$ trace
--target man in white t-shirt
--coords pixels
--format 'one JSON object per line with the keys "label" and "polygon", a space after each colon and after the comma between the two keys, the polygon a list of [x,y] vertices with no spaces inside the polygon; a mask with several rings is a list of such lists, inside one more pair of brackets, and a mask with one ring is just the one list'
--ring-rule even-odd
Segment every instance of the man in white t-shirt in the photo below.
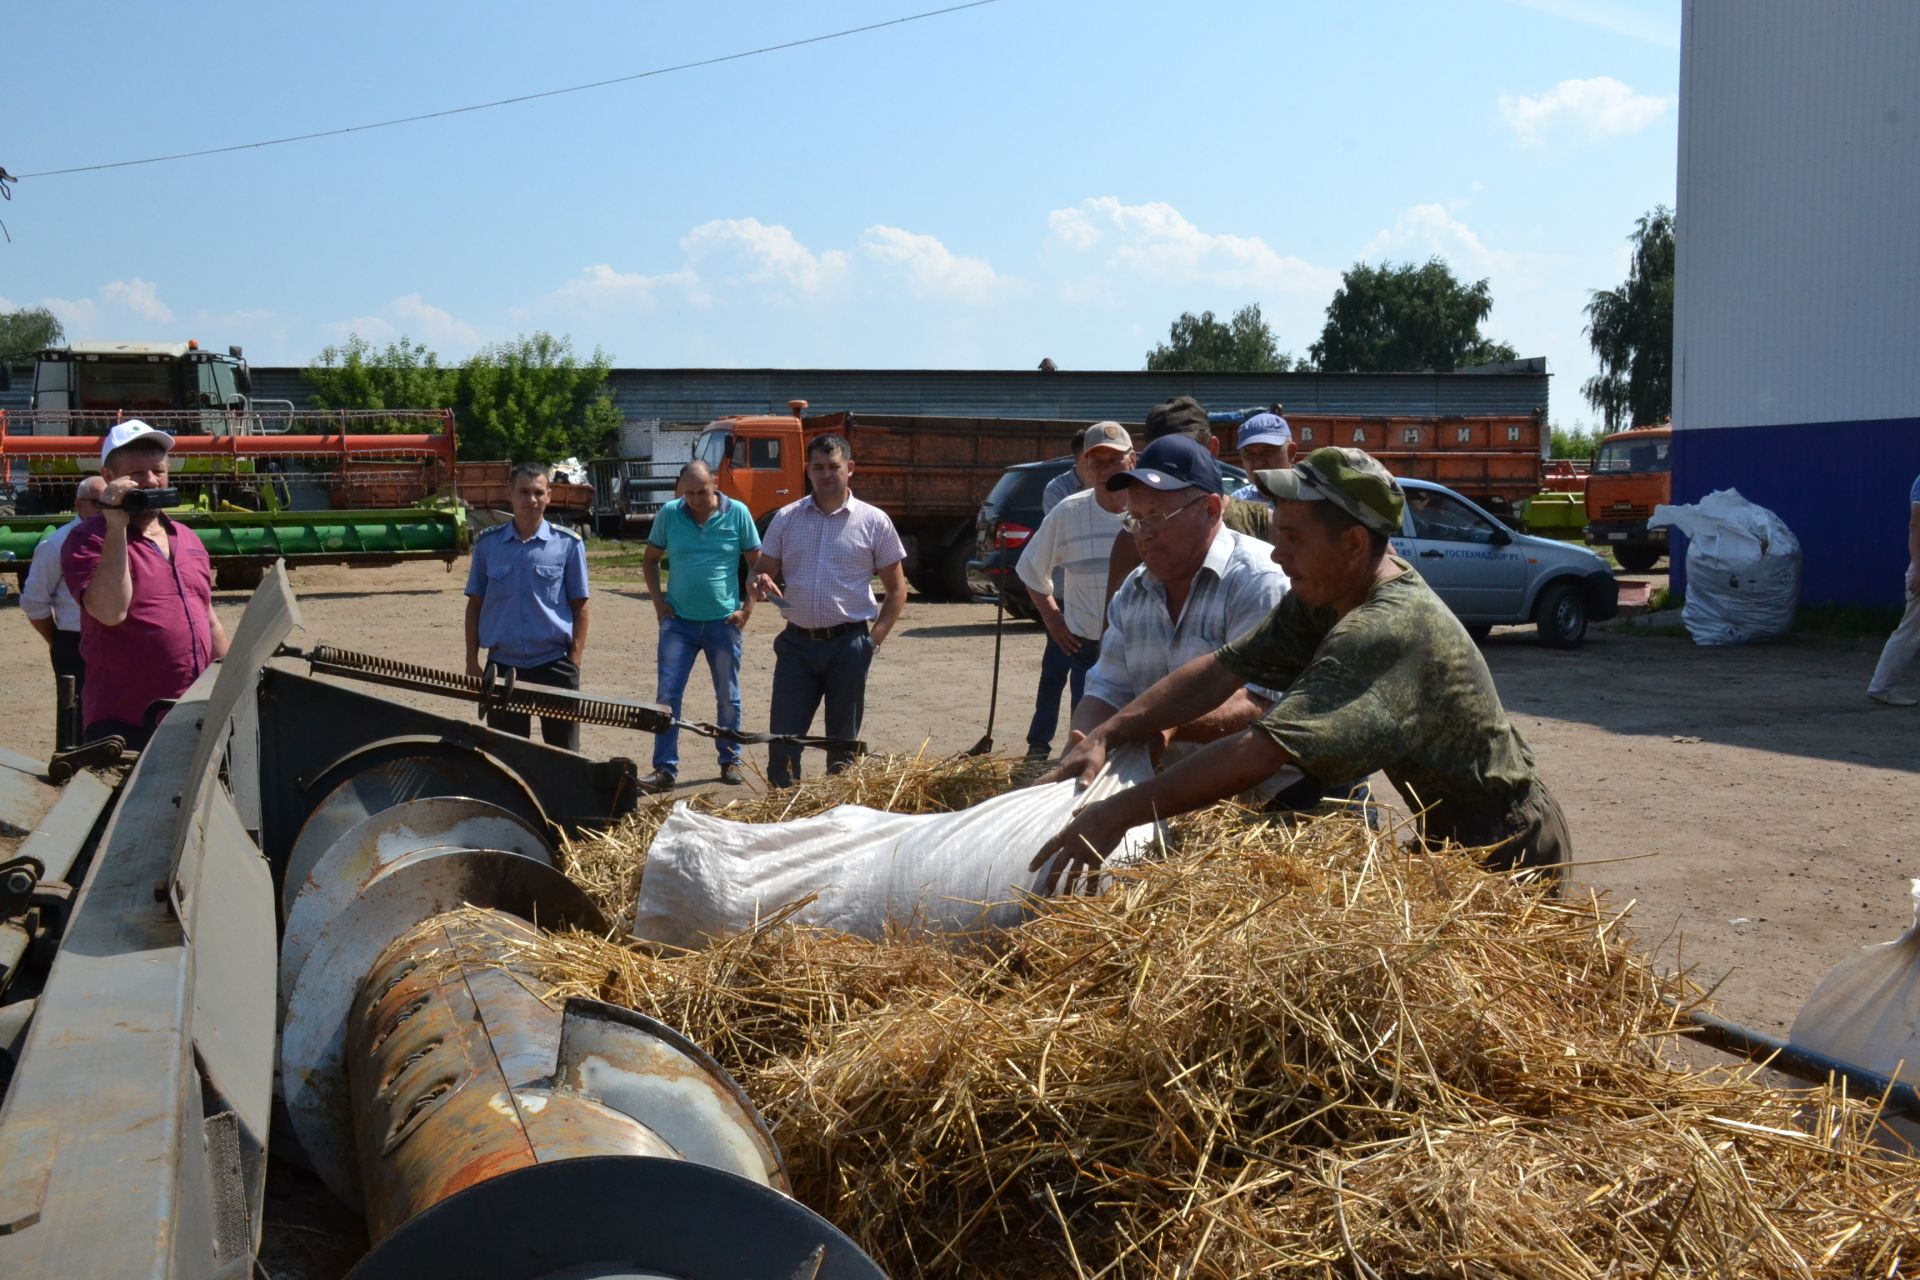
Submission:
{"label": "man in white t-shirt", "polygon": [[[1105,481],[1134,465],[1131,436],[1117,422],[1105,421],[1088,426],[1077,443],[1079,481],[1088,486],[1062,499],[1047,515],[1021,554],[1016,570],[1048,631],[1033,716],[1026,736],[1029,757],[1049,757],[1058,719],[1061,692],[1070,688],[1070,712],[1079,706],[1087,675],[1099,657],[1104,618],[1106,573],[1110,552],[1126,515],[1126,493],[1107,490]],[[1056,574],[1062,583],[1060,598],[1054,596]]]}

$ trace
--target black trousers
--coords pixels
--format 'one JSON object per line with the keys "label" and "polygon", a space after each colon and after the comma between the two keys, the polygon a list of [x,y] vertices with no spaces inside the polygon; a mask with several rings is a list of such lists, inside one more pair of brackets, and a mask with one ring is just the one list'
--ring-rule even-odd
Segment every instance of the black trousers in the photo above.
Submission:
{"label": "black trousers", "polygon": [[[501,668],[515,672],[515,681],[576,690],[580,687],[580,670],[570,659],[563,658],[540,666]],[[541,718],[541,738],[546,744],[579,751],[580,727],[576,722],[546,718]],[[525,714],[494,711],[489,715],[488,724],[494,729],[524,737],[531,737],[531,717]]]}
{"label": "black trousers", "polygon": [[[75,743],[79,742],[80,698],[84,690],[86,669],[80,650],[80,632],[58,629],[50,648],[51,665],[56,678],[56,743]],[[63,734],[60,719],[58,681],[63,676],[72,676],[74,680],[75,709],[72,715],[73,729],[72,734]]]}

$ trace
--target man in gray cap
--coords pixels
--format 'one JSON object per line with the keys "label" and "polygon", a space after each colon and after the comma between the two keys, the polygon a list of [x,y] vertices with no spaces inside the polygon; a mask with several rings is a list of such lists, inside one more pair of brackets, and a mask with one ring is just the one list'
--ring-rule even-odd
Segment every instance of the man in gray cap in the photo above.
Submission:
{"label": "man in gray cap", "polygon": [[1389,538],[1400,531],[1405,495],[1385,468],[1359,449],[1322,448],[1291,469],[1256,472],[1256,482],[1275,502],[1271,525],[1274,556],[1292,582],[1288,595],[1263,623],[1213,652],[1191,660],[1108,718],[1066,755],[1056,774],[1090,781],[1113,747],[1143,741],[1212,710],[1250,681],[1282,691],[1277,702],[1247,728],[1210,745],[1161,775],[1085,809],[1035,856],[1034,870],[1053,862],[1048,888],[1097,867],[1131,826],[1204,807],[1291,765],[1330,782],[1363,778],[1380,769],[1424,818],[1427,835],[1487,849],[1486,863],[1495,868],[1537,868],[1553,875],[1571,852],[1561,809],[1536,774],[1532,752],[1502,707],[1483,657],[1460,623],[1405,560],[1391,554]]}
{"label": "man in gray cap", "polygon": [[1076,440],[1077,469],[1090,487],[1068,495],[1048,513],[1022,551],[1015,569],[1049,635],[1043,654],[1034,714],[1027,732],[1027,756],[1043,758],[1050,755],[1062,691],[1070,690],[1070,712],[1079,706],[1088,672],[1098,660],[1104,625],[1106,571],[1112,543],[1122,527],[1128,506],[1124,493],[1107,489],[1106,480],[1133,465],[1134,455],[1130,434],[1116,422],[1106,421],[1087,427]]}

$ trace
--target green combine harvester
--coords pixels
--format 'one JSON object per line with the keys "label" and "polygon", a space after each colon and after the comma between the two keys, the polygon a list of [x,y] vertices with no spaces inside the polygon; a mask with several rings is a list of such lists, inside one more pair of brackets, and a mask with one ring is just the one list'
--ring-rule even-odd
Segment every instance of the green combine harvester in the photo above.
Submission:
{"label": "green combine harvester", "polygon": [[454,423],[448,410],[318,411],[253,396],[246,364],[237,346],[222,356],[191,343],[80,343],[36,355],[31,408],[0,412],[0,571],[24,577],[38,542],[67,520],[76,481],[98,469],[100,439],[115,423],[136,417],[174,436],[170,479],[187,501],[168,516],[199,534],[212,558],[218,588],[251,589],[276,559],[294,566],[325,564],[380,565],[419,559],[451,561],[469,549],[466,509],[456,498]]}

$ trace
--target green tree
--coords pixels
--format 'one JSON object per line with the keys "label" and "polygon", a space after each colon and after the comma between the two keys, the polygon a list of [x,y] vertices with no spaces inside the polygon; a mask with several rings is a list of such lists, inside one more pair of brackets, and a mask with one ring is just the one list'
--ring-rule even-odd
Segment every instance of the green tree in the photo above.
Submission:
{"label": "green tree", "polygon": [[[311,400],[316,407],[361,410],[453,408],[458,398],[459,370],[441,366],[437,354],[404,336],[380,350],[354,333],[342,344],[325,348],[304,374],[315,390]],[[389,425],[394,429],[417,430],[417,424],[403,424],[396,420]]]}
{"label": "green tree", "polygon": [[460,454],[465,457],[548,463],[572,455],[585,457],[602,451],[609,436],[623,420],[608,391],[609,358],[598,348],[585,364],[574,355],[570,338],[537,332],[483,348],[463,365],[456,417],[460,425]]}
{"label": "green tree", "polygon": [[1592,459],[1596,454],[1600,437],[1599,433],[1581,428],[1565,429],[1556,425],[1550,428],[1551,454],[1552,459]]}
{"label": "green tree", "polygon": [[1360,262],[1344,274],[1342,287],[1334,293],[1320,339],[1309,348],[1315,367],[1325,372],[1388,372],[1438,370],[1516,359],[1513,347],[1483,338],[1478,327],[1491,311],[1492,299],[1487,279],[1466,286],[1456,279],[1445,261],[1435,256],[1420,267],[1410,263],[1372,267]]}
{"label": "green tree", "polygon": [[1640,217],[1630,238],[1633,248],[1627,280],[1617,289],[1592,292],[1585,312],[1589,321],[1585,331],[1600,363],[1600,372],[1583,385],[1583,397],[1603,416],[1608,431],[1658,423],[1672,412],[1673,308],[1675,256],[1674,211],[1658,204],[1651,212]]}
{"label": "green tree", "polygon": [[1210,310],[1200,314],[1184,313],[1171,325],[1168,342],[1156,345],[1145,357],[1148,371],[1229,372],[1285,372],[1295,366],[1291,353],[1282,352],[1270,327],[1264,322],[1258,304],[1248,304],[1222,324]]}
{"label": "green tree", "polygon": [[60,345],[64,338],[63,328],[59,320],[45,307],[32,307],[0,312],[0,359],[10,364],[25,363],[39,350]]}

